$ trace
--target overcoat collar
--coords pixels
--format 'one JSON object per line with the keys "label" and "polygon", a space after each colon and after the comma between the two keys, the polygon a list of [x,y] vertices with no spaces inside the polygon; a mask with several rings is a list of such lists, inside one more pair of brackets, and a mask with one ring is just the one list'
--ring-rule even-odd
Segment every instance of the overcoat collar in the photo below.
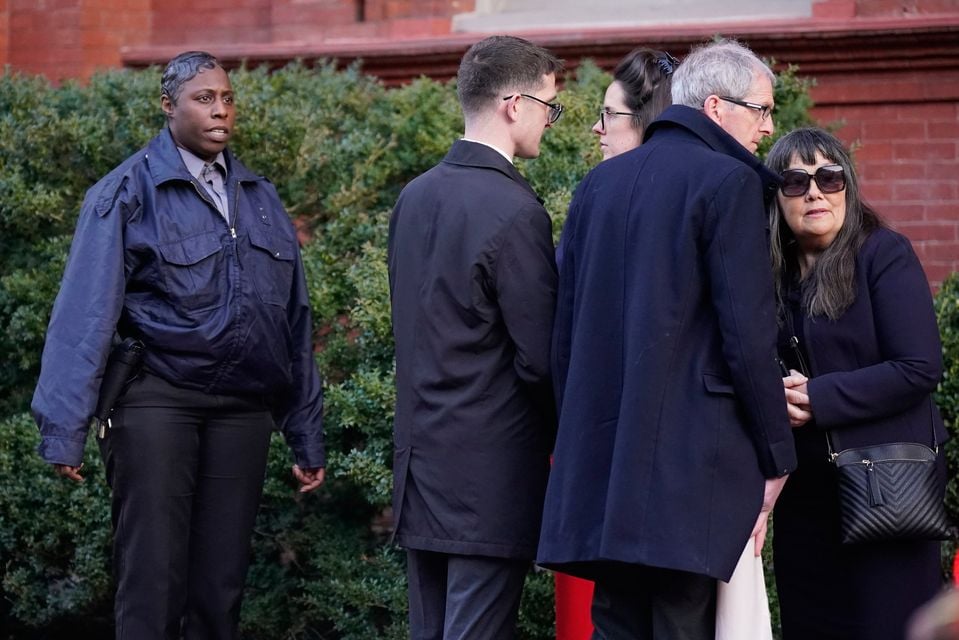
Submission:
{"label": "overcoat collar", "polygon": [[541,203],[543,202],[513,164],[493,149],[483,144],[464,140],[456,140],[442,162],[457,165],[495,170],[514,180],[532,195]]}
{"label": "overcoat collar", "polygon": [[652,123],[647,128],[644,135],[644,142],[649,140],[670,130],[684,129],[697,137],[712,149],[741,161],[756,172],[762,183],[765,202],[768,204],[775,195],[782,180],[778,175],[766,167],[756,155],[751,153],[734,138],[700,111],[684,105],[673,105],[668,108]]}

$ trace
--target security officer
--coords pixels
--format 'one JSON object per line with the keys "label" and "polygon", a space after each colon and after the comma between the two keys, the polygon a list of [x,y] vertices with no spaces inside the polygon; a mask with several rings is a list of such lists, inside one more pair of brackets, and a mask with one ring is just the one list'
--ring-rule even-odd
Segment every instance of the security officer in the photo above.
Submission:
{"label": "security officer", "polygon": [[323,482],[325,461],[322,424],[322,389],[311,346],[312,323],[304,274],[295,232],[271,182],[247,169],[227,148],[235,123],[234,93],[228,75],[216,58],[205,52],[184,52],[170,61],[163,73],[161,103],[168,127],[89,190],[81,210],[71,252],[53,310],[32,407],[43,438],[38,452],[59,474],[78,481],[87,430],[115,336],[142,341],[145,351],[142,371],[116,403],[101,447],[112,492],[117,639],[235,639],[250,550],[250,538],[262,489],[271,432],[276,424],[296,455],[293,471],[302,491],[313,491]]}

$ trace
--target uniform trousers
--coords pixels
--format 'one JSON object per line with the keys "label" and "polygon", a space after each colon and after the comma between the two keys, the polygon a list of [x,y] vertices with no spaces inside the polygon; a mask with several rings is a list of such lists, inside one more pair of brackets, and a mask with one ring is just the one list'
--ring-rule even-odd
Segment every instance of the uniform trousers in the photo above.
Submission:
{"label": "uniform trousers", "polygon": [[125,392],[112,416],[112,426],[100,444],[112,493],[112,519],[114,531],[113,568],[117,587],[114,612],[118,640],[236,640],[240,608],[249,560],[252,531],[261,495],[273,421],[264,398],[211,394],[179,388],[150,373],[143,373]]}
{"label": "uniform trousers", "polygon": [[717,583],[714,578],[681,571],[636,565],[610,569],[609,575],[596,579],[591,612],[594,628],[593,640],[715,640],[716,595]]}
{"label": "uniform trousers", "polygon": [[531,562],[526,560],[448,554],[428,551],[407,549],[411,640],[510,640],[516,637],[516,626],[521,593]]}

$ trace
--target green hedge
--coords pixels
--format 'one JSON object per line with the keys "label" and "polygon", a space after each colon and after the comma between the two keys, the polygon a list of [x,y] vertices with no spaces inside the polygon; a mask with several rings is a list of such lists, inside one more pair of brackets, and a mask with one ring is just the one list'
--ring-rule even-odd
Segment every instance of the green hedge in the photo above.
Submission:
{"label": "green hedge", "polygon": [[[959,273],[953,273],[943,283],[935,298],[935,308],[943,346],[944,372],[936,396],[936,400],[951,439],[945,443],[944,449],[948,463],[950,481],[947,486],[946,503],[954,522],[959,524],[959,451],[959,388]],[[957,550],[956,540],[944,544],[943,563],[944,574],[948,577],[952,577],[952,560]]]}
{"label": "green hedge", "polygon": [[[263,501],[254,534],[254,556],[242,618],[243,632],[250,638],[342,639],[401,638],[407,636],[404,557],[388,544],[393,383],[393,355],[385,261],[385,239],[389,210],[403,184],[437,162],[463,130],[453,85],[422,79],[404,87],[389,90],[354,67],[340,72],[320,61],[313,69],[297,63],[275,72],[241,69],[231,74],[238,97],[238,128],[233,149],[251,168],[272,178],[291,214],[313,235],[303,251],[316,323],[317,359],[326,382],[326,425],[329,453],[328,482],[316,495],[297,495],[290,473],[290,454],[277,436],[273,441]],[[0,638],[61,637],[81,622],[109,630],[109,503],[99,458],[92,443],[86,457],[86,481],[78,486],[55,477],[34,452],[39,437],[26,411],[37,373],[46,323],[83,193],[96,180],[150,139],[163,124],[158,102],[158,69],[115,71],[96,76],[86,85],[68,84],[54,88],[41,80],[6,72],[0,80],[0,352]],[[559,98],[568,108],[562,120],[545,134],[541,158],[519,164],[546,202],[558,232],[574,187],[600,156],[591,127],[609,77],[587,61],[567,83]],[[548,573],[531,573],[521,609],[521,636],[528,640],[553,637],[552,581]],[[781,132],[807,121],[808,87],[787,69],[777,90],[777,127]],[[958,347],[953,343],[951,376],[954,381]]]}

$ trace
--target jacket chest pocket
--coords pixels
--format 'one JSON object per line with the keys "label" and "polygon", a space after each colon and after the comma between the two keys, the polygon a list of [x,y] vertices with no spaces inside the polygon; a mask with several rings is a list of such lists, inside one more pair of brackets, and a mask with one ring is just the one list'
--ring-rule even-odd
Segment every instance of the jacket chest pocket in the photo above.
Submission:
{"label": "jacket chest pocket", "polygon": [[225,257],[221,240],[217,232],[208,232],[171,243],[159,245],[158,249],[163,261],[160,269],[167,294],[175,305],[186,310],[199,310],[215,308],[224,305],[228,292]]}
{"label": "jacket chest pocket", "polygon": [[249,258],[244,261],[244,266],[249,268],[255,289],[259,298],[263,302],[286,308],[290,298],[297,247],[292,240],[274,233],[268,227],[254,226],[250,228],[249,237],[251,249]]}

